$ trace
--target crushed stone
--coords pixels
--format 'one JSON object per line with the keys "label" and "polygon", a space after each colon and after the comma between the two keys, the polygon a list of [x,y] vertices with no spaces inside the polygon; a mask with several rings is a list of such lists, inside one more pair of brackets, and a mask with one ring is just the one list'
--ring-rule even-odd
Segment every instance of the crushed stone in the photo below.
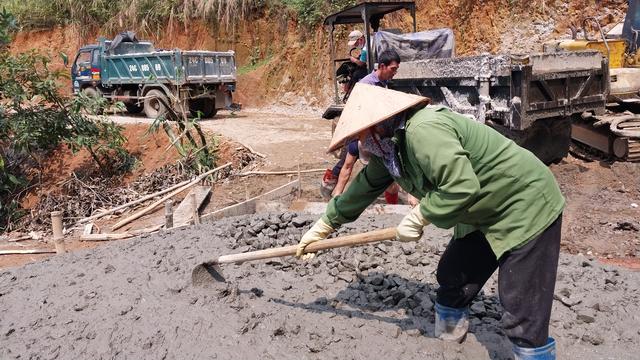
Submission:
{"label": "crushed stone", "polygon": [[[317,218],[286,212],[233,218],[112,243],[95,249],[70,253],[18,268],[0,271],[0,358],[151,358],[344,359],[385,358],[422,359],[432,357],[480,359],[511,359],[510,343],[500,328],[502,309],[497,296],[497,274],[491,278],[470,306],[470,334],[462,345],[449,344],[434,338],[435,269],[451,232],[428,227],[421,242],[404,244],[388,241],[366,246],[325,251],[308,263],[289,258],[221,266],[228,283],[206,288],[192,287],[189,274],[195,265],[219,255],[295,244]],[[557,342],[559,358],[599,359],[603,358],[634,359],[640,348],[640,273],[601,264],[588,257],[561,254],[550,331]],[[398,225],[399,215],[362,216],[357,222],[342,227],[337,235],[367,231]]]}

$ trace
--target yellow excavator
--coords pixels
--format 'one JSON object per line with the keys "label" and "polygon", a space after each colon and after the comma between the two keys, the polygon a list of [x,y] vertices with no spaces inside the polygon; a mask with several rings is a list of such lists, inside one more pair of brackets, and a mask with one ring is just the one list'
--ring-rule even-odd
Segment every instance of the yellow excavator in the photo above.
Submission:
{"label": "yellow excavator", "polygon": [[[596,18],[585,18],[582,25],[583,39],[578,39],[576,27],[572,28],[572,40],[557,40],[544,44],[544,52],[598,50],[608,59],[610,86],[607,103],[607,113],[599,115],[585,113],[580,121],[575,121],[572,125],[572,138],[577,141],[617,159],[636,162],[640,161],[640,4],[640,0],[629,0],[627,12],[624,22],[618,24],[605,34]],[[596,37],[589,36],[588,27],[596,31]]]}

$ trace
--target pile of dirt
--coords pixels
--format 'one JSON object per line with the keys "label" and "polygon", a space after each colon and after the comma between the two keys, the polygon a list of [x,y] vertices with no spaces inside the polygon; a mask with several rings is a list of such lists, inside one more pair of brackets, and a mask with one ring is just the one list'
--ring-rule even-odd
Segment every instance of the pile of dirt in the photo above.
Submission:
{"label": "pile of dirt", "polygon": [[612,259],[621,259],[625,265],[640,268],[640,186],[640,163],[612,162],[585,162],[572,157],[567,157],[560,164],[550,166],[567,201],[567,206],[564,211],[565,217],[563,223],[563,249],[572,253],[579,253]]}
{"label": "pile of dirt", "polygon": [[[195,265],[216,255],[294,243],[314,219],[292,213],[269,215],[227,219],[215,223],[167,231],[151,236],[114,243],[88,251],[71,253],[0,273],[0,335],[3,345],[0,351],[1,358],[203,358],[345,358],[346,353],[355,358],[404,358],[409,359],[440,358],[511,359],[509,340],[500,332],[499,321],[502,310],[496,295],[497,277],[493,276],[471,306],[471,333],[461,346],[433,339],[435,268],[449,236],[448,232],[429,227],[421,242],[408,244],[385,242],[363,247],[328,251],[305,263],[288,258],[223,267],[228,283],[208,288],[192,287],[189,274]],[[604,266],[585,256],[561,255],[550,333],[558,341],[558,357],[589,359],[608,358],[631,359],[636,357],[639,344],[640,273]],[[380,215],[375,217],[364,217],[342,228],[341,233],[353,233],[395,225],[399,216]]]}

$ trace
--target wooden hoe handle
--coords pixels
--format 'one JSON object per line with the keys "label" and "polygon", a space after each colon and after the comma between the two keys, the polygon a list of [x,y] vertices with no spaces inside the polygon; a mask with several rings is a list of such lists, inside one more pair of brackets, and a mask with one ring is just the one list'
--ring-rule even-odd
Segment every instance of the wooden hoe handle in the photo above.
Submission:
{"label": "wooden hoe handle", "polygon": [[[396,235],[396,228],[388,228],[364,233],[344,236],[313,242],[305,248],[305,253],[315,252],[328,249],[359,245],[369,243],[395,239]],[[296,255],[297,245],[261,250],[237,254],[223,255],[211,263],[221,264],[250,261],[287,256]]]}

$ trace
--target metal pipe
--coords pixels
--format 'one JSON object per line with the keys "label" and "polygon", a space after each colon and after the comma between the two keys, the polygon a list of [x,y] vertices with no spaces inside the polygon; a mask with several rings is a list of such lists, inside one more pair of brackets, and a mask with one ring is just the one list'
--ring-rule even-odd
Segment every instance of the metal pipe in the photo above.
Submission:
{"label": "metal pipe", "polygon": [[338,93],[338,88],[336,75],[336,71],[335,50],[335,46],[333,37],[334,35],[334,31],[335,25],[332,23],[330,27],[329,34],[330,45],[331,53],[331,58],[333,66],[332,76],[334,88],[334,101],[336,104],[340,103],[340,99]]}

